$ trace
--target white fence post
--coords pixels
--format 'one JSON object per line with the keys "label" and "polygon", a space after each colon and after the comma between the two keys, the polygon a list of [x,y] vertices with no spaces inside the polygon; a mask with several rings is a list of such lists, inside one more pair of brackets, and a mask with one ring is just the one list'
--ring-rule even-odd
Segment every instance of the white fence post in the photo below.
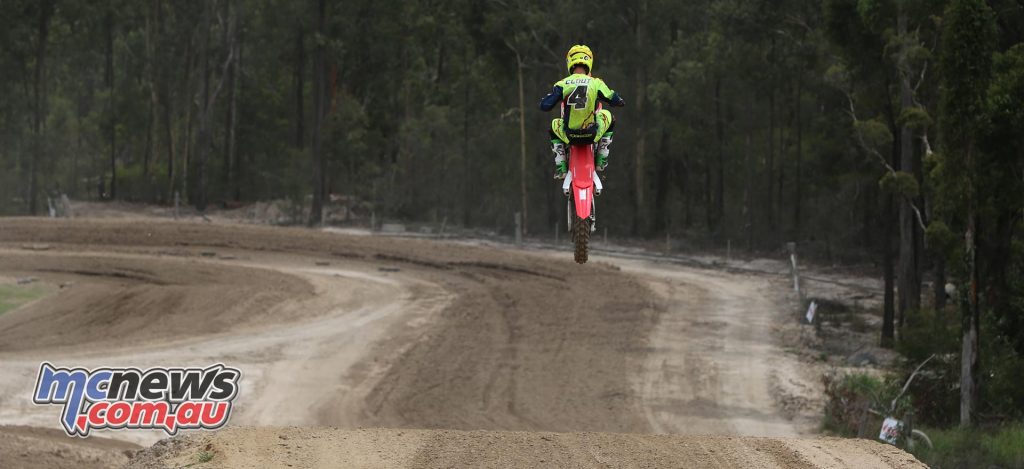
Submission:
{"label": "white fence post", "polygon": [[804,298],[803,293],[801,288],[800,279],[796,249],[796,242],[787,242],[787,249],[790,255],[790,265],[794,289],[798,296],[802,306]]}

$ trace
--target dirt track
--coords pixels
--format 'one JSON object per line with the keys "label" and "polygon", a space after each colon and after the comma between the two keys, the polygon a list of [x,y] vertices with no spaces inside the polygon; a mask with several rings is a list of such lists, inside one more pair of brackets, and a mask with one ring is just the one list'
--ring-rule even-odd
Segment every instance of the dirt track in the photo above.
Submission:
{"label": "dirt track", "polygon": [[[147,220],[75,221],[0,218],[0,277],[32,275],[67,289],[0,316],[0,424],[55,428],[58,410],[33,407],[28,398],[40,360],[77,365],[204,365],[218,359],[244,370],[243,384],[232,425],[247,426],[213,434],[198,434],[154,447],[133,461],[145,465],[182,464],[209,446],[215,465],[238,467],[292,461],[304,465],[347,460],[357,465],[620,465],[778,466],[782,467],[914,465],[912,457],[874,442],[821,439],[755,439],[638,435],[644,433],[792,436],[808,433],[811,410],[781,405],[814,396],[815,379],[773,342],[772,326],[779,314],[765,280],[620,259],[601,259],[579,268],[566,256],[416,240],[341,235],[298,229],[172,223]],[[502,431],[363,430],[272,429],[265,425],[284,425]],[[148,446],[159,437],[157,433],[103,433]],[[281,436],[306,442],[303,450],[279,447]],[[19,450],[11,438],[0,438],[0,456]],[[613,432],[633,435],[582,433],[539,434],[534,432]],[[110,464],[124,459],[123,453],[109,450]]]}

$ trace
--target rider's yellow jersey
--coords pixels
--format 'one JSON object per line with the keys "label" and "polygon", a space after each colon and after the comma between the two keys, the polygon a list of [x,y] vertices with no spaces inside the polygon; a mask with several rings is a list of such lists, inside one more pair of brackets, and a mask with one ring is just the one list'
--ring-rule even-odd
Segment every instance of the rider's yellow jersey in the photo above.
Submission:
{"label": "rider's yellow jersey", "polygon": [[554,92],[561,90],[560,100],[564,101],[562,117],[565,121],[568,128],[574,130],[584,129],[594,124],[595,114],[599,100],[610,103],[618,98],[615,92],[608,87],[600,78],[592,77],[585,74],[573,74],[559,81],[554,84]]}

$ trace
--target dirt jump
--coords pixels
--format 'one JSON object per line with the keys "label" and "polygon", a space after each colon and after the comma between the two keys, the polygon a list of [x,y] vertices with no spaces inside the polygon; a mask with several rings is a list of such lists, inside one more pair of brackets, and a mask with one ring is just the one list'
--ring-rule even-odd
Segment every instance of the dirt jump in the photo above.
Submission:
{"label": "dirt jump", "polygon": [[[0,316],[0,467],[537,467],[925,467],[907,453],[875,441],[817,437],[821,376],[786,350],[775,331],[785,315],[781,290],[764,276],[716,271],[657,261],[592,253],[588,265],[575,265],[571,253],[462,242],[341,234],[316,230],[219,223],[187,223],[148,219],[66,220],[0,218],[0,283],[30,276],[50,292]],[[80,366],[202,366],[223,361],[244,373],[229,426],[216,432],[188,432],[169,439],[160,431],[102,431],[85,439],[69,438],[59,429],[59,409],[32,405],[31,395],[42,360]]]}

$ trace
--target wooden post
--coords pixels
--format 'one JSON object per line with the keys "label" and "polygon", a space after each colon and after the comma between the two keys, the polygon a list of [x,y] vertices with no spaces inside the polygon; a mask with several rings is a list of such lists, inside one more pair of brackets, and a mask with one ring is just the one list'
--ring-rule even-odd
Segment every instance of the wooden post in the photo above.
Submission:
{"label": "wooden post", "polygon": [[731,239],[728,239],[727,242],[727,261],[731,261]]}
{"label": "wooden post", "polygon": [[606,246],[608,243],[608,231],[607,226],[605,226],[603,232],[603,242]]}
{"label": "wooden post", "polygon": [[554,237],[556,246],[559,242],[559,225],[557,221],[554,226],[554,232],[555,236]]}
{"label": "wooden post", "polygon": [[798,295],[802,307],[804,298],[803,293],[800,286],[800,282],[795,242],[787,242],[787,249],[790,254],[790,262],[791,272],[793,279],[794,290]]}
{"label": "wooden post", "polygon": [[179,191],[175,191],[174,194],[174,218],[175,220],[179,219],[180,196],[180,195]]}
{"label": "wooden post", "polygon": [[515,231],[515,241],[516,245],[521,245],[523,240],[522,237],[522,213],[517,211],[514,215]]}
{"label": "wooden post", "polygon": [[868,420],[869,410],[869,403],[863,403],[861,406],[860,418],[859,419],[857,433],[857,438],[865,438],[866,434],[866,425]]}
{"label": "wooden post", "polygon": [[61,194],[61,200],[65,218],[73,218],[73,214],[71,204],[67,194]]}

